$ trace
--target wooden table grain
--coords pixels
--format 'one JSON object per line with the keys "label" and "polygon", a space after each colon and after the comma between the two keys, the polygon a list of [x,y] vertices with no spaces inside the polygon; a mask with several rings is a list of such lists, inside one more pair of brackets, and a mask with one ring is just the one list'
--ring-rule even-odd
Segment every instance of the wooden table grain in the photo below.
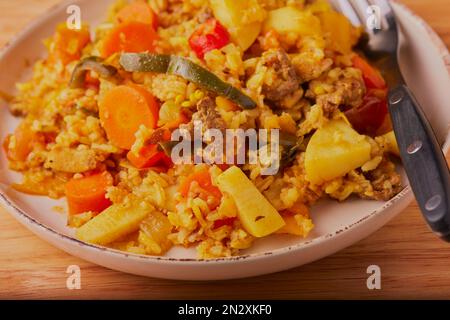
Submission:
{"label": "wooden table grain", "polygon": [[[0,208],[0,299],[58,299],[208,299],[213,298],[234,299],[337,299],[352,298],[357,299],[378,298],[450,298],[450,246],[436,239],[422,220],[417,204],[413,203],[396,218],[377,232],[366,239],[337,254],[308,265],[288,271],[270,275],[240,280],[209,282],[185,282],[143,278],[106,269],[76,258],[53,247],[31,233]],[[0,0],[0,46],[4,45],[12,36],[21,30],[32,20],[56,4],[59,0]],[[439,34],[448,46],[450,42],[450,0],[415,0],[403,0],[403,2],[426,20]],[[380,265],[382,275],[381,290],[368,290],[366,285],[367,275],[366,270],[369,265]],[[81,269],[81,290],[70,290],[66,289],[67,269],[71,265],[78,265]]]}

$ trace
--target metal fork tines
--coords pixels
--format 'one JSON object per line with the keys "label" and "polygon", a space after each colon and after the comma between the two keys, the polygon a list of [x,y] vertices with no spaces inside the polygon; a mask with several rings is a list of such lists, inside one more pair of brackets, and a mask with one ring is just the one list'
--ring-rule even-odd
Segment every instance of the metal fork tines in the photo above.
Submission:
{"label": "metal fork tines", "polygon": [[[402,158],[403,166],[407,174],[412,188],[424,216],[433,231],[446,241],[450,242],[450,172],[440,145],[426,116],[410,89],[406,86],[399,66],[397,53],[400,47],[395,14],[388,0],[330,0],[335,9],[343,14],[355,25],[364,27],[369,36],[369,41],[364,47],[358,46],[378,69],[382,72],[390,90],[388,96],[389,111]],[[418,150],[411,151],[411,147],[419,142],[422,147]]]}

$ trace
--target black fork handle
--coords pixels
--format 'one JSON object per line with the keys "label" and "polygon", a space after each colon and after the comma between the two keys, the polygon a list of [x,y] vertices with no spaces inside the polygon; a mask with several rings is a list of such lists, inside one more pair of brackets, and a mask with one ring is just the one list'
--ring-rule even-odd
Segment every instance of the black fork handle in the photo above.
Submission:
{"label": "black fork handle", "polygon": [[434,232],[446,241],[450,243],[450,174],[447,162],[430,124],[413,95],[404,84],[389,92],[389,108],[404,167],[408,176],[411,186],[425,219]]}

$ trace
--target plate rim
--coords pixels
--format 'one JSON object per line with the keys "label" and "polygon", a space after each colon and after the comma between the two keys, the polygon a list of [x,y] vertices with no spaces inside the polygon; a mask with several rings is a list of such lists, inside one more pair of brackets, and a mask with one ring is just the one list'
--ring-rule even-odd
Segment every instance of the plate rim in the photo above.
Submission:
{"label": "plate rim", "polygon": [[[367,214],[359,220],[351,224],[343,226],[340,229],[300,243],[268,251],[235,256],[209,259],[181,258],[162,256],[153,256],[130,253],[102,246],[87,243],[59,232],[47,226],[33,218],[20,208],[7,196],[5,192],[0,190],[0,204],[17,220],[34,233],[40,238],[31,227],[35,227],[72,244],[87,248],[95,251],[135,260],[149,262],[177,264],[203,265],[212,263],[233,264],[237,261],[247,260],[259,260],[269,256],[277,256],[301,250],[306,247],[315,246],[320,244],[331,238],[346,234],[354,229],[362,223],[369,221],[376,216],[383,213],[388,209],[401,201],[412,201],[412,192],[410,186],[406,185],[402,191],[389,201],[385,202],[378,208]],[[0,60],[3,59],[13,45],[29,34],[34,28],[43,23],[51,16],[69,4],[73,4],[80,1],[74,1],[66,0],[53,6],[45,13],[35,19],[30,23],[20,32],[13,36],[0,50]],[[433,43],[439,51],[450,76],[450,53],[443,41],[432,27],[424,20],[405,5],[395,0],[393,2],[413,18],[429,35]],[[450,130],[449,128],[443,148],[444,153],[450,149]]]}

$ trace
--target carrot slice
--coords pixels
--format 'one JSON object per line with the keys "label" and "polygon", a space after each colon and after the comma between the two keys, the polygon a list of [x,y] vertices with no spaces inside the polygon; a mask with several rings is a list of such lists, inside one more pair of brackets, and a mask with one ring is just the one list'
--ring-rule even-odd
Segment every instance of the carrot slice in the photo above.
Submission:
{"label": "carrot slice", "polygon": [[196,181],[201,188],[216,198],[220,199],[222,196],[222,194],[218,188],[212,184],[211,176],[208,170],[201,170],[203,171],[196,172],[187,177],[181,184],[179,188],[179,192],[183,197],[187,197],[192,183]]}
{"label": "carrot slice", "polygon": [[154,43],[157,38],[157,34],[151,25],[138,22],[130,22],[121,24],[114,28],[107,36],[103,44],[102,50],[102,57],[106,58],[117,52],[131,52],[135,53],[144,52],[153,52],[155,48],[155,44]]}
{"label": "carrot slice", "polygon": [[65,189],[70,215],[78,214],[90,211],[98,213],[109,207],[111,204],[110,200],[106,198],[106,188],[113,185],[113,178],[106,170],[105,172],[92,175],[77,179],[72,179],[66,184]]}
{"label": "carrot slice", "polygon": [[141,125],[143,125],[150,129],[156,128],[158,113],[158,104],[153,96],[146,90],[136,85],[122,85],[112,89],[106,93],[99,106],[100,118],[108,137],[115,146],[123,149],[130,150],[135,141],[135,134]]}
{"label": "carrot slice", "polygon": [[50,54],[49,61],[61,61],[65,65],[73,61],[81,59],[82,48],[83,50],[90,41],[90,34],[89,29],[85,26],[80,30],[69,29],[65,23],[61,23],[63,24],[58,25],[55,35],[53,37],[53,45],[50,50]]}
{"label": "carrot slice", "polygon": [[140,169],[148,168],[156,166],[161,165],[168,167],[171,166],[171,159],[162,151],[158,151],[158,145],[152,144],[143,147],[140,151],[139,156],[136,156],[132,151],[128,152],[127,157],[130,162],[137,168]]}
{"label": "carrot slice", "polygon": [[383,89],[387,86],[385,81],[378,70],[373,67],[364,59],[358,55],[355,55],[352,60],[354,67],[362,71],[364,80],[367,88],[372,89]]}
{"label": "carrot slice", "polygon": [[138,0],[131,3],[126,6],[119,11],[116,17],[116,19],[119,24],[131,22],[138,22],[152,25],[155,30],[158,28],[158,22],[156,14],[154,13],[149,4],[143,1]]}
{"label": "carrot slice", "polygon": [[[15,129],[14,135],[10,135],[5,139],[4,144],[4,148],[7,155],[8,159],[15,161],[25,161],[30,153],[33,149],[33,144],[38,141],[38,136],[36,132],[32,131],[28,123],[23,122]],[[10,142],[13,136],[15,140],[12,147],[10,147]]]}

